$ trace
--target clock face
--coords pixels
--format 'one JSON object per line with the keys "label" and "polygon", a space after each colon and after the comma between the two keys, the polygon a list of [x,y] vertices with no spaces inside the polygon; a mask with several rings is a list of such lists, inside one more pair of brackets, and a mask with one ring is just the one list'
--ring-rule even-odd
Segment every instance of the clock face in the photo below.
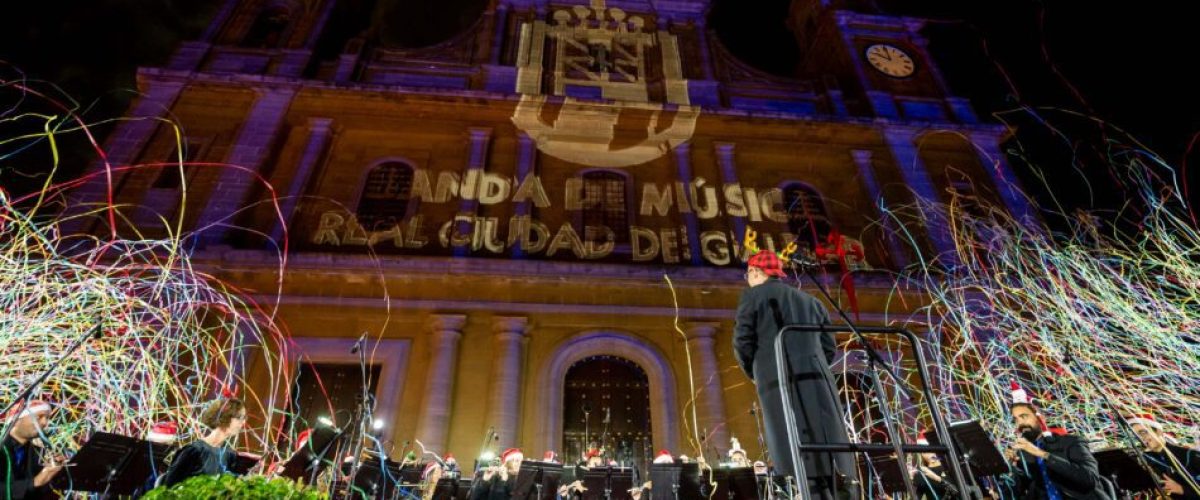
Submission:
{"label": "clock face", "polygon": [[915,64],[912,58],[906,53],[897,47],[886,44],[875,44],[866,48],[865,55],[872,67],[886,75],[897,78],[903,78],[911,76],[914,72]]}

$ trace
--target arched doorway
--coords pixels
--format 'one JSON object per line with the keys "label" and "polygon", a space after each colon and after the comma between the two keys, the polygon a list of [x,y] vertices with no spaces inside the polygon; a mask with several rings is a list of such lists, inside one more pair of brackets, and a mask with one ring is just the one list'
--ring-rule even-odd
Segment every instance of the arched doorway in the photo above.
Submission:
{"label": "arched doorway", "polygon": [[612,355],[598,355],[583,358],[570,366],[564,380],[562,441],[565,461],[570,462],[578,459],[592,442],[609,451],[608,456],[625,465],[632,465],[641,468],[646,465],[652,453],[652,437],[649,380],[645,370],[631,360]]}

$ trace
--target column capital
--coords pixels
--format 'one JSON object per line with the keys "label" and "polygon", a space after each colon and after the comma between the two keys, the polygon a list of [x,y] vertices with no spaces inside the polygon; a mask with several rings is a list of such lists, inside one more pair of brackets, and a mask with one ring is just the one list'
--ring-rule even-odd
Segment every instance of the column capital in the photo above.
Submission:
{"label": "column capital", "polygon": [[514,335],[520,337],[524,337],[529,325],[528,318],[524,317],[506,316],[497,316],[493,318],[493,332],[497,337],[501,337],[505,335]]}
{"label": "column capital", "polygon": [[921,130],[916,127],[897,125],[889,125],[882,129],[883,134],[891,146],[901,145],[915,147],[914,141]]}
{"label": "column capital", "polygon": [[311,132],[326,133],[330,131],[332,127],[333,119],[326,117],[309,117],[307,120],[307,126]]}
{"label": "column capital", "polygon": [[481,140],[487,140],[491,138],[493,131],[492,127],[469,127],[468,131],[470,139],[474,141]]}
{"label": "column capital", "polygon": [[853,149],[849,152],[857,165],[861,166],[868,163],[873,159],[874,153],[872,150],[862,149]]}
{"label": "column capital", "polygon": [[713,143],[714,150],[718,156],[723,158],[732,157],[735,149],[735,143],[719,141]]}
{"label": "column capital", "polygon": [[467,318],[466,315],[458,314],[431,314],[427,320],[427,326],[432,333],[454,333],[461,334]]}
{"label": "column capital", "polygon": [[296,88],[288,86],[268,85],[257,85],[251,87],[257,98],[274,97],[281,97],[290,98],[297,92]]}
{"label": "column capital", "polygon": [[718,334],[720,327],[720,323],[716,322],[688,322],[684,324],[684,329],[687,334],[689,340],[701,341],[706,340],[710,341]]}

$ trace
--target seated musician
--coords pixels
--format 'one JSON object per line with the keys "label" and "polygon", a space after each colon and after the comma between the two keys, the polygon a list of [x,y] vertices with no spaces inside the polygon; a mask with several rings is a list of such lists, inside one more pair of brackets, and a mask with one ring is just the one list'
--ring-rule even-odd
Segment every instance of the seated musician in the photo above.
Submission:
{"label": "seated musician", "polygon": [[1163,430],[1163,426],[1149,414],[1127,419],[1145,447],[1145,455],[1149,465],[1160,474],[1163,490],[1173,498],[1193,500],[1200,500],[1200,450],[1187,448],[1169,441]]}
{"label": "seated musician", "polygon": [[524,459],[522,452],[516,448],[510,448],[501,453],[501,465],[485,467],[482,471],[481,480],[476,482],[472,487],[469,494],[469,500],[509,500],[514,492],[516,480],[522,463]]}
{"label": "seated musician", "polygon": [[200,422],[210,430],[205,436],[186,445],[176,453],[167,472],[163,477],[161,486],[170,487],[192,477],[200,475],[217,475],[229,472],[236,459],[236,453],[225,444],[243,429],[246,419],[246,411],[244,403],[238,398],[222,398],[210,402],[201,413]]}
{"label": "seated musician", "polygon": [[0,425],[9,424],[10,430],[3,440],[3,455],[0,459],[0,476],[1,484],[9,498],[20,500],[47,497],[51,496],[49,483],[64,468],[60,465],[51,465],[45,459],[43,436],[43,430],[47,428],[52,408],[46,401],[31,400],[23,404],[18,404],[0,421]]}
{"label": "seated musician", "polygon": [[[936,453],[920,453],[919,458],[919,465],[912,472],[912,481],[916,491],[918,499],[934,499],[947,498],[950,492],[950,484],[947,480],[945,468]],[[920,432],[916,441],[917,445],[930,445],[926,438],[924,432]]]}

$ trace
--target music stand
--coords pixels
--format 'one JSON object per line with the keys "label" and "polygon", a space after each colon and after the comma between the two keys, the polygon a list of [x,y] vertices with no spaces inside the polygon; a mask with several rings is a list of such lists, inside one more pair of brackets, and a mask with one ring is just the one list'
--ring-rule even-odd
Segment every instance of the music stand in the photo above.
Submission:
{"label": "music stand", "polygon": [[[980,477],[1004,475],[1011,472],[1010,465],[996,446],[992,436],[982,427],[978,421],[971,420],[950,423],[947,427],[948,433],[955,442],[957,449],[962,452],[963,463],[967,477],[962,479],[962,482],[977,493],[982,491],[976,478]],[[930,444],[941,444],[935,433],[927,436]]]}
{"label": "music stand", "polygon": [[[433,500],[455,500],[458,496],[458,491],[463,484],[456,473],[447,473],[438,479],[437,483],[433,486],[434,488]],[[469,482],[464,486],[469,490],[470,484]]]}
{"label": "music stand", "polygon": [[556,498],[559,482],[563,468],[561,464],[527,460],[522,462],[515,484],[511,499],[518,500],[536,499],[541,500],[552,500]]}
{"label": "music stand", "polygon": [[878,477],[884,491],[890,493],[904,491],[906,487],[903,475],[907,473],[905,465],[899,463],[895,455],[885,451],[872,451],[866,453],[862,460],[862,464],[869,466],[861,469],[868,469],[867,473],[873,471],[875,476]]}
{"label": "music stand", "polygon": [[336,443],[343,437],[342,430],[327,426],[321,426],[314,429],[305,445],[296,451],[285,463],[280,475],[297,481],[307,478],[306,484],[313,484],[315,479],[330,462],[325,458],[335,447]]}
{"label": "music stand", "polygon": [[652,500],[675,500],[683,498],[702,498],[700,487],[698,464],[694,463],[665,463],[663,464],[651,464],[649,472],[650,480],[652,484],[651,493]]}
{"label": "music stand", "polygon": [[107,495],[131,495],[138,489],[143,487],[154,472],[160,468],[171,448],[166,445],[106,432],[95,432],[88,441],[72,458],[70,462],[76,465],[67,468],[52,481],[56,489],[67,491],[101,493]]}
{"label": "music stand", "polygon": [[235,455],[233,462],[228,468],[229,472],[239,476],[248,474],[252,468],[258,464],[261,460],[261,456],[240,452]]}
{"label": "music stand", "polygon": [[372,457],[359,463],[359,469],[350,488],[349,496],[353,498],[361,495],[365,498],[388,498],[393,495],[399,475],[398,463],[390,460],[381,463],[380,457]]}
{"label": "music stand", "polygon": [[454,497],[455,500],[468,500],[473,482],[473,478],[463,477],[458,478],[458,488]]}
{"label": "music stand", "polygon": [[719,482],[718,487],[723,491],[727,491],[729,500],[754,500],[760,498],[758,483],[752,467],[735,467],[731,468],[722,468],[726,471],[724,483]]}
{"label": "music stand", "polygon": [[400,485],[404,487],[415,487],[419,486],[422,480],[422,476],[424,469],[424,465],[417,464],[415,465],[407,465],[400,467],[397,476],[398,476]]}
{"label": "music stand", "polygon": [[610,500],[614,498],[630,498],[628,491],[632,486],[632,469],[607,466],[585,470],[583,477],[583,484],[587,489],[583,494],[583,500]]}
{"label": "music stand", "polygon": [[1125,448],[1109,448],[1092,453],[1098,464],[1100,475],[1112,480],[1118,490],[1136,492],[1156,490],[1158,486],[1154,477],[1139,464],[1132,451]]}

